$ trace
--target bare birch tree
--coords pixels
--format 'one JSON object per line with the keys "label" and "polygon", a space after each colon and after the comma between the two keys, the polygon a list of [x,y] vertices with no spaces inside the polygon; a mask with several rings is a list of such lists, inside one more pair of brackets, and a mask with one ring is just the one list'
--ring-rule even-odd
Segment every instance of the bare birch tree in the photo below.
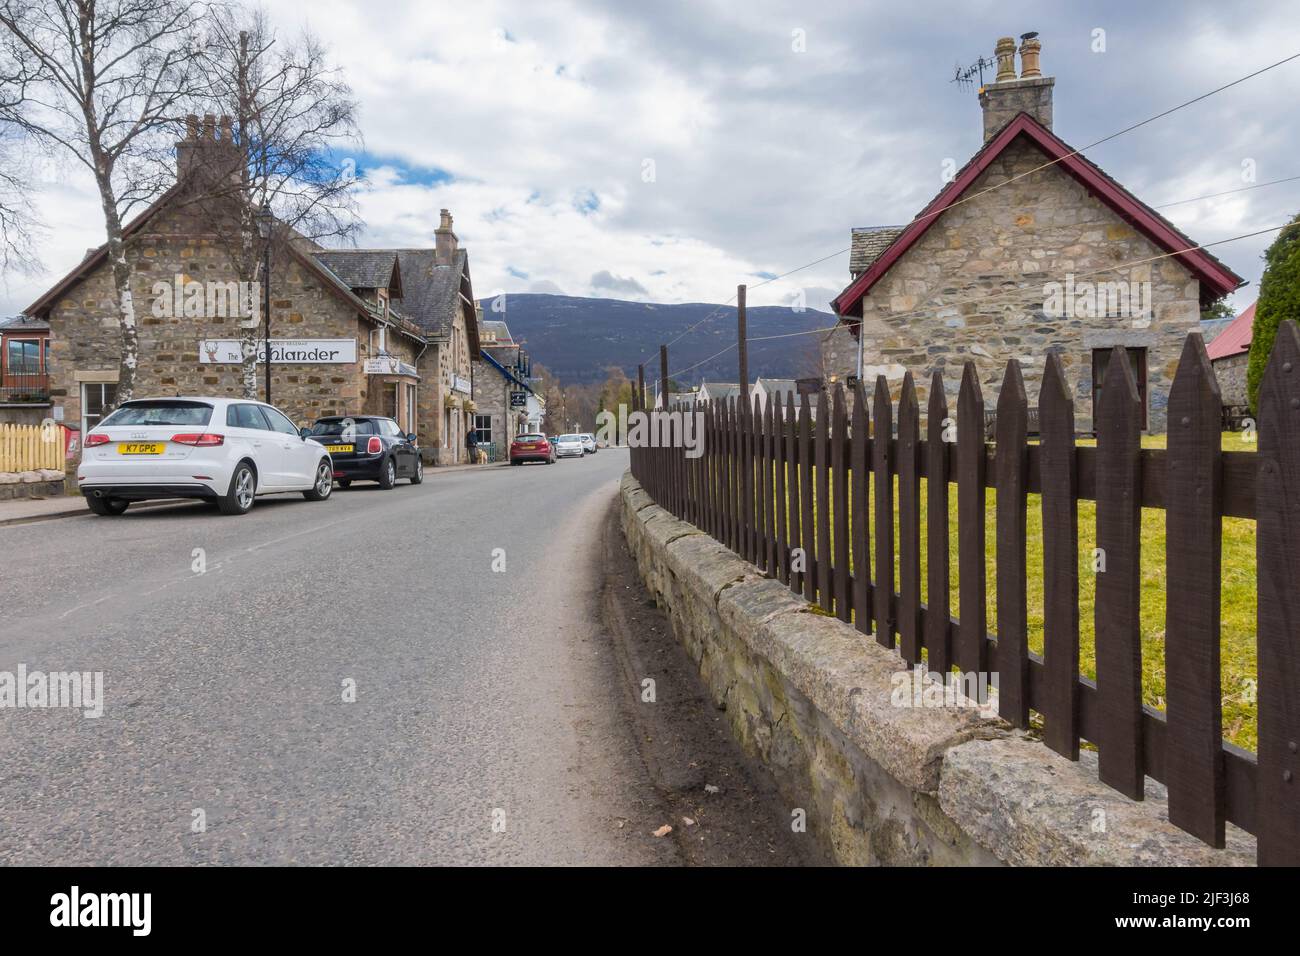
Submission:
{"label": "bare birch tree", "polygon": [[[222,226],[218,231],[235,265],[240,282],[261,281],[262,245],[255,230],[258,210],[268,207],[275,217],[273,251],[294,240],[352,239],[361,227],[354,191],[357,180],[356,163],[335,158],[341,148],[361,145],[353,93],[339,70],[329,65],[327,49],[306,29],[288,41],[278,36],[263,10],[234,8],[210,23],[200,67],[205,79],[206,101],[216,113],[231,117],[236,169],[208,180],[212,185],[198,201],[207,204],[206,219]],[[244,396],[257,397],[257,323],[245,321],[241,341]]]}
{"label": "bare birch tree", "polygon": [[33,208],[29,198],[29,186],[19,155],[18,142],[22,131],[5,118],[22,109],[25,98],[25,86],[22,67],[4,54],[4,49],[0,45],[0,275],[11,270],[29,272],[38,269],[33,244],[33,231],[36,227]]}
{"label": "bare birch tree", "polygon": [[189,0],[0,0],[0,43],[8,60],[16,64],[26,91],[20,109],[9,109],[3,118],[45,144],[61,149],[91,172],[99,194],[121,333],[121,350],[117,396],[119,403],[133,397],[138,363],[138,330],[131,288],[131,270],[123,238],[123,221],[132,207],[155,198],[166,184],[156,164],[168,128],[174,128],[177,107],[194,96],[195,62],[200,53],[195,34],[207,7]]}

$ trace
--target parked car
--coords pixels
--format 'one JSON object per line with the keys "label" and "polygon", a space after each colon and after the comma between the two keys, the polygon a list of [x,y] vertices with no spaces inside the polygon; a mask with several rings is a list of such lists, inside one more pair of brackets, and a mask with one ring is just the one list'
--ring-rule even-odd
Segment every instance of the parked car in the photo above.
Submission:
{"label": "parked car", "polygon": [[241,515],[251,509],[256,496],[297,491],[313,502],[328,499],[332,490],[333,467],[328,453],[319,443],[302,436],[292,421],[275,407],[251,400],[180,397],[126,401],[86,434],[76,479],[91,511],[105,516],[122,514],[132,502],[172,498],[209,500],[225,515]]}
{"label": "parked car", "polygon": [[512,466],[522,464],[528,461],[540,461],[546,464],[553,463],[556,459],[555,446],[544,434],[518,434],[511,442],[509,453],[510,462]]}
{"label": "parked car", "polygon": [[330,453],[333,465],[333,475],[341,488],[348,489],[354,480],[376,481],[382,489],[391,489],[399,478],[407,478],[413,486],[423,482],[423,464],[415,433],[403,433],[397,422],[387,416],[332,416],[319,419],[308,429],[303,430],[304,436],[320,442]]}
{"label": "parked car", "polygon": [[596,439],[594,435],[590,433],[581,433],[580,437],[583,443],[585,453],[594,454],[598,451]]}
{"label": "parked car", "polygon": [[586,453],[583,436],[579,434],[560,435],[555,445],[555,458],[572,457],[583,458]]}

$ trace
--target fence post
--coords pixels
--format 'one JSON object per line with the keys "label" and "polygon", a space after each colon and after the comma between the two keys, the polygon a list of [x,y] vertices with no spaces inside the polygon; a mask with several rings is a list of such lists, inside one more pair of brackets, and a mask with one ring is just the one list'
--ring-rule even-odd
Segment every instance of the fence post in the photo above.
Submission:
{"label": "fence post", "polygon": [[1049,353],[1039,398],[1041,504],[1044,548],[1044,740],[1051,749],[1075,761],[1079,754],[1079,644],[1078,511],[1074,405],[1059,354]]}
{"label": "fence post", "polygon": [[986,554],[985,529],[985,432],[984,405],[975,363],[966,361],[958,397],[957,446],[959,599],[959,621],[956,653],[958,668],[966,674],[982,675],[988,671],[987,615],[985,574]]}
{"label": "fence post", "polygon": [[802,576],[803,596],[811,603],[815,599],[817,576],[814,517],[812,451],[812,430],[811,411],[807,395],[803,393],[800,397],[799,448],[800,469],[801,527],[801,546],[804,552],[805,571]]}
{"label": "fence post", "polygon": [[949,673],[952,663],[949,629],[950,625],[948,443],[944,440],[948,417],[948,408],[941,370],[936,369],[932,376],[927,412],[926,468],[927,482],[927,599],[925,644],[927,649],[927,665],[930,672],[945,676]]}
{"label": "fence post", "polygon": [[1220,642],[1221,532],[1222,528],[1221,393],[1200,335],[1188,334],[1169,396],[1166,471],[1166,607],[1165,652],[1167,736],[1166,766],[1170,821],[1214,847],[1225,846],[1225,784],[1222,749]]}
{"label": "fence post", "polygon": [[1026,521],[1028,457],[1027,435],[1028,421],[1028,402],[1018,361],[1013,359],[1008,362],[998,398],[996,418],[996,563],[999,714],[1015,727],[1027,728],[1029,724],[1029,684],[1026,561],[1027,540]]}
{"label": "fence post", "polygon": [[899,600],[897,612],[897,622],[901,655],[910,664],[919,664],[923,658],[920,628],[920,569],[921,563],[919,473],[920,432],[919,409],[914,379],[909,370],[905,375],[899,399],[897,453],[898,492]]}
{"label": "fence post", "polygon": [[1100,713],[1099,776],[1102,781],[1137,801],[1144,798],[1142,741],[1140,615],[1140,451],[1141,405],[1126,350],[1118,345],[1112,350],[1102,387],[1097,414],[1096,495],[1097,546],[1100,550],[1095,609],[1096,670]]}
{"label": "fence post", "polygon": [[[787,560],[787,582],[793,592],[797,594],[802,592],[804,572],[794,570],[793,549],[802,549],[802,516],[800,486],[801,453],[799,449],[799,422],[794,392],[787,394],[785,427],[788,473],[787,484],[789,503],[788,508],[789,526]],[[806,571],[807,559],[805,554],[800,564]]]}
{"label": "fence post", "polygon": [[1259,392],[1259,474],[1257,490],[1258,664],[1258,695],[1257,858],[1260,866],[1300,865],[1300,594],[1295,586],[1300,577],[1300,329],[1293,320],[1281,322]]}
{"label": "fence post", "polygon": [[835,613],[842,622],[851,622],[852,614],[849,599],[849,556],[850,548],[848,474],[845,458],[845,446],[848,440],[846,412],[843,389],[838,383],[834,390],[832,403],[831,470],[833,485],[833,535],[834,561],[833,566]]}
{"label": "fence post", "polygon": [[830,495],[829,448],[830,414],[826,387],[819,392],[815,425],[816,490],[816,533],[818,602],[822,610],[833,613],[832,572],[832,560],[830,536],[832,502]]}
{"label": "fence post", "polygon": [[877,643],[886,648],[894,647],[893,621],[894,565],[894,539],[893,484],[889,451],[892,438],[892,407],[888,385],[884,375],[877,375],[873,399],[873,444],[872,442],[875,545],[875,578],[873,592],[874,630]]}
{"label": "fence post", "polygon": [[855,385],[850,463],[853,484],[852,489],[853,585],[854,621],[859,633],[869,634],[872,628],[870,539],[868,516],[870,512],[868,469],[869,421],[866,406],[865,389],[860,379]]}

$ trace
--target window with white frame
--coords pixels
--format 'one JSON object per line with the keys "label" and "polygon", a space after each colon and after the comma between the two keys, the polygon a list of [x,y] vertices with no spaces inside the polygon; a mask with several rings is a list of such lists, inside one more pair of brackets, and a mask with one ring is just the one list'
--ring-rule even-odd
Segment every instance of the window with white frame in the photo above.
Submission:
{"label": "window with white frame", "polygon": [[83,383],[81,399],[82,414],[81,419],[81,433],[83,437],[98,424],[105,414],[116,402],[117,383]]}
{"label": "window with white frame", "polygon": [[476,415],[474,422],[478,443],[483,444],[490,444],[492,441],[492,419],[490,415]]}

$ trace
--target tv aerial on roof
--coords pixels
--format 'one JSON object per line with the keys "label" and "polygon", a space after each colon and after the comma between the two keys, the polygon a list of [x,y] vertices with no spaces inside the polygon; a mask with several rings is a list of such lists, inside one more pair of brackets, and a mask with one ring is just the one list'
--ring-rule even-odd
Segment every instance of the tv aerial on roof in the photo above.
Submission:
{"label": "tv aerial on roof", "polygon": [[974,83],[975,78],[978,77],[980,89],[985,85],[984,70],[996,71],[997,63],[995,58],[980,56],[975,62],[968,66],[964,67],[959,63],[954,66],[954,75],[951,81],[965,88],[971,87]]}

